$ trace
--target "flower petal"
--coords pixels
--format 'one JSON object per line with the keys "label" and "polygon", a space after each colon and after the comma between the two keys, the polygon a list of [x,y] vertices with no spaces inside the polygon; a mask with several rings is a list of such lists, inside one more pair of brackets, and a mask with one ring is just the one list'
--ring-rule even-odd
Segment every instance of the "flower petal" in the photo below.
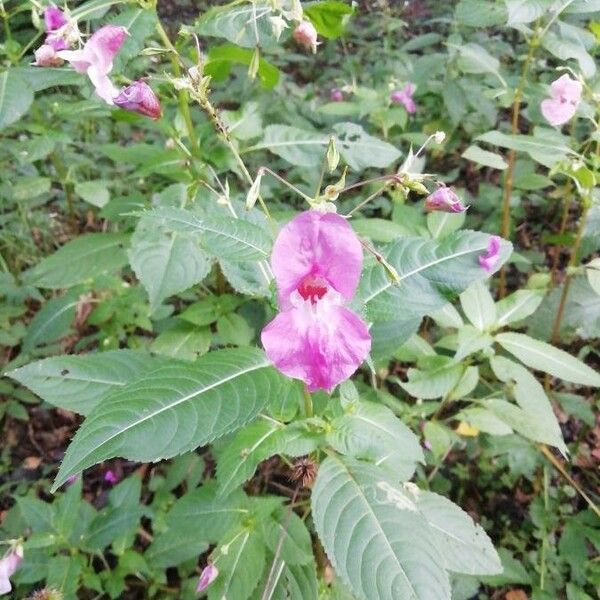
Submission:
{"label": "flower petal", "polygon": [[336,385],[349,378],[367,357],[371,344],[371,338],[366,325],[359,316],[342,306],[324,299],[313,305],[307,301],[299,306],[283,311],[263,329],[261,337],[267,356],[280,371],[290,377],[304,381],[310,391],[321,389],[331,391]]}
{"label": "flower petal", "polygon": [[158,119],[161,115],[161,108],[159,100],[148,84],[143,81],[139,80],[124,88],[121,91],[114,99],[114,104],[125,110],[136,112],[154,119]]}
{"label": "flower petal", "polygon": [[122,46],[128,34],[127,29],[121,26],[106,25],[94,33],[86,43],[84,49],[89,58],[90,63],[96,65],[98,71],[108,74],[112,69],[112,61]]}
{"label": "flower petal", "polygon": [[52,4],[45,9],[44,14],[45,27],[47,32],[50,32],[58,29],[63,26],[67,23],[67,19],[64,14],[56,5]]}
{"label": "flower petal", "polygon": [[551,90],[551,94],[553,98],[558,98],[562,97],[571,102],[579,102],[582,92],[583,87],[580,81],[570,78],[568,74],[564,74],[550,85]]}
{"label": "flower petal", "polygon": [[315,211],[306,211],[296,217],[282,228],[274,244],[271,262],[279,292],[279,299],[283,309],[291,305],[289,298],[292,292],[296,290],[304,278],[309,275],[315,275],[324,278],[328,284],[348,300],[352,298],[358,285],[363,259],[360,241],[346,220],[334,213],[322,213]]}
{"label": "flower petal", "polygon": [[562,125],[571,119],[574,115],[578,106],[569,102],[562,102],[556,99],[547,99],[541,102],[541,111],[544,117],[551,125],[556,126]]}
{"label": "flower petal", "polygon": [[94,64],[91,64],[87,70],[87,73],[95,89],[97,95],[109,104],[113,104],[113,99],[119,94],[118,90],[114,85],[106,73],[105,73]]}

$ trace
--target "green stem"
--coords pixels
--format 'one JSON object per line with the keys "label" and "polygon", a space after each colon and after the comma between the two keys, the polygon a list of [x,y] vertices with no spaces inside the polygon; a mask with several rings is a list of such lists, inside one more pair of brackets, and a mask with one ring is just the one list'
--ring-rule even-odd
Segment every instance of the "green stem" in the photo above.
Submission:
{"label": "green stem", "polygon": [[[545,523],[544,523],[542,544],[540,560],[540,589],[544,591],[546,567],[546,557],[548,542],[548,533],[546,529]],[[543,465],[543,481],[544,503],[544,507],[547,512],[548,508],[548,475],[547,466]]]}
{"label": "green stem", "polygon": [[313,416],[313,406],[312,397],[310,393],[306,387],[304,387],[304,408],[305,416],[309,418]]}

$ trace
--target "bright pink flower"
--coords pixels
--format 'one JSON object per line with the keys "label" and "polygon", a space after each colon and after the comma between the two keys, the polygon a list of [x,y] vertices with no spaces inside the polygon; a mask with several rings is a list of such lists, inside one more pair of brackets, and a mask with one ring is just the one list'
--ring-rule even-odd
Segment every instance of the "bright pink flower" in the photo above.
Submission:
{"label": "bright pink flower", "polygon": [[56,30],[62,27],[67,24],[67,19],[64,14],[56,5],[52,4],[44,9],[44,17],[46,32],[51,32]]}
{"label": "bright pink flower", "polygon": [[551,98],[542,101],[541,106],[542,114],[549,123],[554,126],[559,126],[565,123],[573,117],[581,98],[582,90],[582,85],[580,81],[572,79],[566,73],[551,84],[550,89]]}
{"label": "bright pink flower", "polygon": [[313,24],[309,21],[302,21],[295,29],[293,33],[293,37],[299,44],[315,53],[318,45],[317,38],[318,34]]}
{"label": "bright pink flower", "polygon": [[9,578],[14,574],[22,560],[23,556],[23,551],[22,546],[18,545],[11,549],[0,561],[0,595],[9,593],[12,588]]}
{"label": "bright pink flower", "polygon": [[500,236],[492,235],[489,240],[486,252],[478,258],[479,264],[487,273],[491,273],[494,269],[499,259],[501,239]]}
{"label": "bright pink flower", "polygon": [[149,85],[142,80],[138,80],[125,88],[113,99],[114,104],[125,110],[136,112],[154,119],[160,118],[161,114],[161,108],[159,100]]}
{"label": "bright pink flower", "polygon": [[216,566],[212,564],[208,564],[203,570],[201,574],[197,585],[196,592],[199,593],[205,591],[208,587],[218,576],[219,572]]}
{"label": "bright pink flower", "polygon": [[354,373],[369,353],[371,341],[367,326],[358,315],[343,306],[344,301],[351,300],[358,285],[363,260],[361,244],[346,220],[336,214],[307,211],[297,216],[281,230],[274,245],[271,262],[277,285],[281,312],[263,329],[261,337],[267,356],[281,372],[291,377],[304,381],[310,391],[320,389],[331,390]]}
{"label": "bright pink flower", "polygon": [[390,100],[394,103],[398,104],[402,104],[406,110],[409,114],[415,113],[417,108],[412,96],[414,92],[415,88],[414,84],[409,83],[402,89],[393,91],[390,96]]}
{"label": "bright pink flower", "polygon": [[108,77],[113,65],[112,61],[124,42],[128,34],[126,28],[119,26],[107,25],[95,32],[86,43],[82,49],[72,51],[66,50],[57,53],[59,57],[70,62],[78,73],[87,73],[98,95],[109,104],[113,104],[113,100],[119,93]]}
{"label": "bright pink flower", "polygon": [[454,213],[459,213],[464,212],[467,208],[462,204],[460,199],[452,189],[445,186],[441,186],[426,198],[425,203],[425,207],[427,211],[438,211]]}
{"label": "bright pink flower", "polygon": [[48,44],[44,44],[36,50],[34,54],[36,59],[34,65],[42,67],[53,67],[62,65],[64,61],[59,57],[58,57],[55,49],[52,45]]}
{"label": "bright pink flower", "polygon": [[108,470],[104,475],[104,480],[105,482],[111,484],[109,485],[114,485],[119,482],[119,478],[112,470]]}
{"label": "bright pink flower", "polygon": [[343,92],[338,88],[333,88],[330,92],[330,100],[333,102],[340,102],[344,100]]}

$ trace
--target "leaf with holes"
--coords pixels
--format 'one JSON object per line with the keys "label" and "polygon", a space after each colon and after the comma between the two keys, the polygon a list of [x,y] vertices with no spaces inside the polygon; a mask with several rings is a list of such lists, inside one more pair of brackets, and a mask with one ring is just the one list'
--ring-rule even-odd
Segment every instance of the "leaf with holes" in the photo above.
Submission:
{"label": "leaf with holes", "polygon": [[118,456],[145,462],[169,458],[193,449],[240,428],[257,416],[272,395],[277,394],[281,387],[282,378],[270,365],[263,352],[256,349],[226,349],[212,352],[200,358],[194,363],[165,366],[108,394],[100,406],[91,412],[78,431],[68,449],[54,484],[54,490],[64,483],[68,477],[96,463]]}

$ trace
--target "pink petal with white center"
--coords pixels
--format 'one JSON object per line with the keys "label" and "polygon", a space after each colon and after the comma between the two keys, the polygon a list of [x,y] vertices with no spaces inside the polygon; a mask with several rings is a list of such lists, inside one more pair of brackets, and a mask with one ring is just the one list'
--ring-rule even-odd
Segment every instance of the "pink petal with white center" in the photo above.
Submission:
{"label": "pink petal with white center", "polygon": [[306,211],[297,216],[282,228],[274,244],[271,262],[278,288],[281,307],[284,309],[290,306],[290,296],[308,275],[324,279],[329,285],[346,299],[350,300],[354,294],[358,285],[363,261],[362,248],[358,238],[346,220],[334,213],[322,213],[315,211]]}
{"label": "pink petal with white center", "polygon": [[316,303],[302,301],[296,306],[280,313],[263,329],[261,337],[267,356],[280,371],[290,377],[302,380],[311,392],[321,388],[330,391],[338,384],[346,380],[355,372],[365,359],[370,351],[371,339],[366,325],[358,315],[326,297]]}
{"label": "pink petal with white center", "polygon": [[547,99],[541,102],[541,111],[545,119],[553,126],[559,126],[569,121],[574,115],[577,109],[577,105],[569,102],[563,102],[559,99]]}
{"label": "pink petal with white center", "polygon": [[561,96],[569,101],[580,102],[583,87],[580,81],[570,78],[568,74],[564,74],[550,85],[552,97],[556,98]]}

